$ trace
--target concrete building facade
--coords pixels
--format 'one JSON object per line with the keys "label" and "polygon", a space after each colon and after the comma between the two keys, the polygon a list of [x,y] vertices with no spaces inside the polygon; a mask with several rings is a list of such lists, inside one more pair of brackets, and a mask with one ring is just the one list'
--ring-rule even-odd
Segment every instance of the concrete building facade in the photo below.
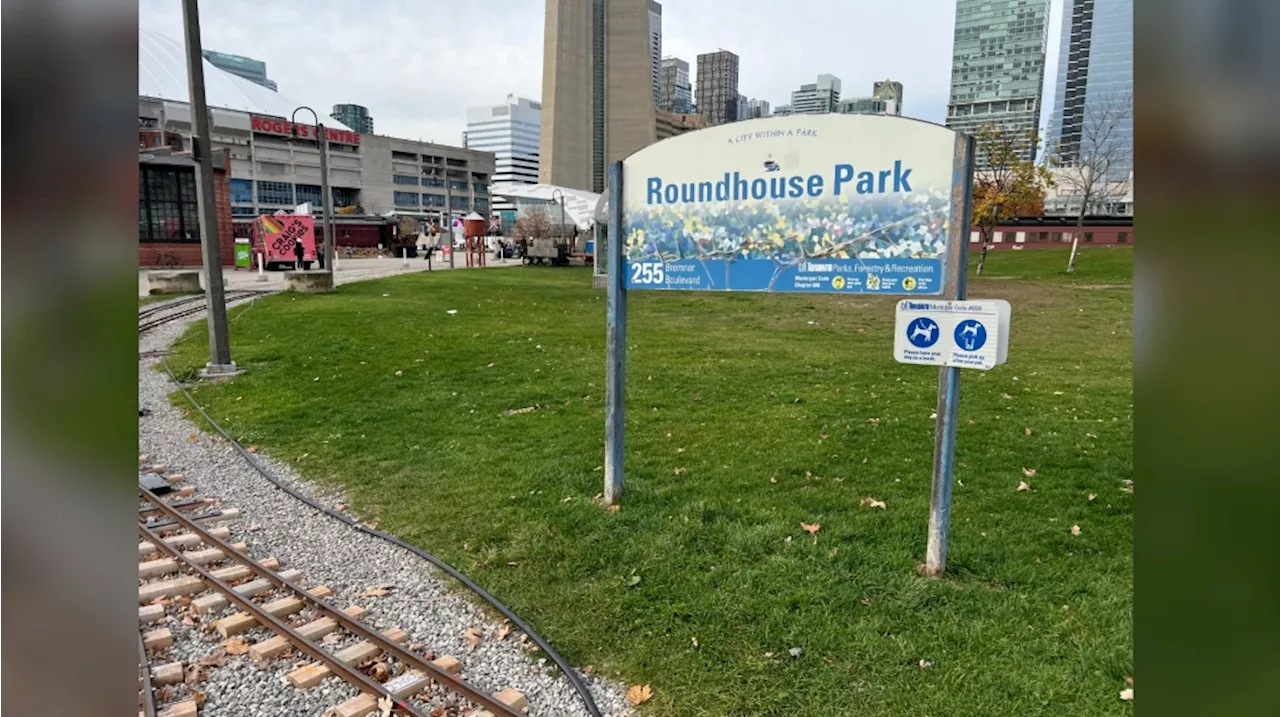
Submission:
{"label": "concrete building facade", "polygon": [[736,121],[738,113],[739,83],[739,56],[729,51],[721,49],[715,52],[702,54],[697,56],[696,101],[698,112],[707,118],[709,125],[716,125]]}
{"label": "concrete building facade", "polygon": [[762,118],[771,116],[770,103],[766,101],[757,99],[748,99],[747,116],[749,119]]}
{"label": "concrete building facade", "polygon": [[841,79],[830,74],[822,74],[817,77],[816,82],[802,85],[796,90],[791,93],[790,112],[794,114],[823,114],[835,112],[840,99],[841,85]]}
{"label": "concrete building facade", "polygon": [[[946,126],[956,130],[975,134],[984,126],[990,124],[1005,132],[1027,136],[1039,127],[1047,38],[1049,0],[957,0],[950,90]],[[1028,160],[1034,159],[1035,149],[1029,142],[1025,154]],[[978,156],[977,165],[982,166],[985,158]]]}
{"label": "concrete building facade", "polygon": [[654,0],[649,0],[649,46],[655,107],[659,106],[661,99],[661,89],[662,37],[662,5]]}
{"label": "concrete building facade", "polygon": [[691,131],[708,126],[705,117],[697,114],[685,113],[671,113],[660,111],[656,112],[656,137],[658,141]]}
{"label": "concrete building facade", "polygon": [[603,192],[608,164],[656,141],[655,99],[652,46],[648,0],[547,0],[544,40],[540,182],[597,192]]}
{"label": "concrete building facade", "polygon": [[[464,148],[494,153],[495,160],[493,182],[512,184],[537,184],[539,171],[539,147],[541,128],[542,105],[538,102],[509,95],[505,103],[467,109],[467,129],[464,135]],[[492,207],[495,212],[512,211],[516,208],[513,204],[495,196]]]}
{"label": "concrete building facade", "polygon": [[902,114],[903,85],[899,82],[888,80],[874,82],[873,87],[873,93],[866,97],[853,97],[841,99],[837,105],[836,112],[850,114],[882,114],[898,116]]}
{"label": "concrete building facade", "polygon": [[369,115],[368,109],[362,105],[352,104],[339,104],[333,106],[330,116],[356,131],[365,134],[371,134],[375,131],[373,117]]}

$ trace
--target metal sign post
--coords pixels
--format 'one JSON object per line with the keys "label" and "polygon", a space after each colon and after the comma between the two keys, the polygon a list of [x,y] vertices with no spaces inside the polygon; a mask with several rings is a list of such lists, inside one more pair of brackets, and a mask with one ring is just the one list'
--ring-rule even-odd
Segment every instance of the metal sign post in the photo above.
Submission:
{"label": "metal sign post", "polygon": [[609,168],[608,240],[611,246],[608,252],[606,328],[607,332],[606,418],[606,449],[604,466],[605,476],[604,497],[607,505],[616,505],[622,494],[624,454],[625,410],[626,310],[626,296],[624,254],[622,246],[623,226],[623,163],[615,160]]}
{"label": "metal sign post", "polygon": [[[973,138],[938,125],[897,117],[834,114],[756,119],[694,131],[658,142],[610,166],[607,252],[607,350],[605,499],[612,506],[621,498],[623,484],[626,332],[626,294],[629,289],[868,294],[963,300],[972,196]],[[960,378],[958,365],[948,364],[940,370],[931,501],[925,570],[935,575],[944,571],[954,466]]]}

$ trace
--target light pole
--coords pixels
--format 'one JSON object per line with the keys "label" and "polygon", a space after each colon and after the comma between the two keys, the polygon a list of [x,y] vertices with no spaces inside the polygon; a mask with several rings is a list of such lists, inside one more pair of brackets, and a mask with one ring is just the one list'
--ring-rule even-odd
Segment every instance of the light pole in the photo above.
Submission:
{"label": "light pole", "polygon": [[230,354],[216,205],[213,176],[209,116],[206,100],[198,6],[197,0],[182,0],[186,48],[186,54],[192,122],[192,154],[197,163],[198,221],[206,285],[205,289],[208,315],[207,321],[210,355],[204,374],[208,376],[232,375],[238,373]]}
{"label": "light pole", "polygon": [[[564,195],[561,189],[555,188],[552,193],[552,197],[553,201],[558,201],[560,207],[561,219],[560,232],[565,232],[566,221],[565,216],[565,200]],[[571,246],[570,250],[571,254],[576,248],[576,246]]]}
{"label": "light pole", "polygon": [[328,181],[327,148],[328,144],[324,126],[320,121],[317,113],[311,108],[304,105],[295,109],[291,116],[290,128],[292,137],[296,139],[298,135],[295,121],[297,112],[301,110],[307,110],[313,114],[316,139],[318,144],[320,159],[321,185],[322,191],[323,231],[322,260],[326,271],[333,273],[334,249],[334,238],[331,231],[332,199]]}

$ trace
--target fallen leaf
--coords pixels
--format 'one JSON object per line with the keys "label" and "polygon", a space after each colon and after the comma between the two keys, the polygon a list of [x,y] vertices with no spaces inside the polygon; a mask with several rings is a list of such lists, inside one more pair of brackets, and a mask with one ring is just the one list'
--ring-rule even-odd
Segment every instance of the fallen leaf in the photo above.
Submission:
{"label": "fallen leaf", "polygon": [[1058,396],[1064,395],[1064,392],[1060,391],[1055,391],[1054,390],[1053,395]]}
{"label": "fallen leaf", "polygon": [[1030,486],[1024,480],[1018,484],[1017,491],[1031,491]]}
{"label": "fallen leaf", "polygon": [[1014,397],[1007,393],[1001,393],[1001,398],[1006,400],[1010,400]]}
{"label": "fallen leaf", "polygon": [[257,452],[256,451],[256,446],[255,446],[250,445],[246,450],[247,452],[252,454]]}
{"label": "fallen leaf", "polygon": [[329,633],[322,638],[321,643],[324,645],[333,645],[339,643],[342,639],[340,633]]}
{"label": "fallen leaf", "polygon": [[631,575],[627,580],[628,587],[633,587],[639,584],[642,579],[640,575]]}
{"label": "fallen leaf", "polygon": [[1090,433],[1085,434],[1087,438],[1096,439],[1098,436],[1094,434]]}
{"label": "fallen leaf", "polygon": [[1071,528],[1071,533],[1073,536],[1077,536],[1081,535],[1081,529],[1079,525],[1073,525]]}
{"label": "fallen leaf", "polygon": [[620,511],[621,506],[617,504],[612,505],[608,505],[606,509],[608,512],[615,513]]}
{"label": "fallen leaf", "polygon": [[863,597],[858,601],[864,606],[870,606],[872,603],[872,599],[869,597]]}
{"label": "fallen leaf", "polygon": [[192,699],[195,703],[197,707],[201,706],[206,700],[206,696],[204,692],[197,690],[193,690],[191,694]]}
{"label": "fallen leaf", "polygon": [[1032,435],[1032,428],[1028,427],[1024,429],[1025,435],[1029,436]]}
{"label": "fallen leaf", "polygon": [[1126,688],[1120,692],[1119,696],[1122,701],[1134,701],[1134,688]]}
{"label": "fallen leaf", "polygon": [[502,641],[511,633],[511,628],[509,624],[503,624],[500,628],[497,634],[496,638],[498,641]]}
{"label": "fallen leaf", "polygon": [[870,497],[864,497],[861,502],[864,505],[875,508],[879,508],[883,510],[887,510],[886,505],[884,501],[880,501]]}
{"label": "fallen leaf", "polygon": [[582,668],[582,673],[589,675],[594,673],[594,665],[587,665]]}
{"label": "fallen leaf", "polygon": [[380,717],[390,717],[394,703],[390,696],[383,696],[378,699],[378,707],[380,711]]}
{"label": "fallen leaf", "polygon": [[697,639],[694,635],[691,639],[692,647],[696,648],[700,647]]}
{"label": "fallen leaf", "polygon": [[490,368],[495,366],[496,365],[495,362],[491,362],[487,364],[487,368],[488,366]]}
{"label": "fallen leaf", "polygon": [[682,467],[678,467],[673,470],[674,475],[679,475],[683,473],[686,469]]}
{"label": "fallen leaf", "polygon": [[367,589],[358,596],[361,597],[379,597],[387,595],[395,586],[392,584],[381,584]]}
{"label": "fallen leaf", "polygon": [[507,416],[525,414],[530,413],[536,410],[536,405],[518,409],[508,409],[503,411],[503,415]]}
{"label": "fallen leaf", "polygon": [[221,643],[221,647],[223,647],[228,655],[237,655],[247,653],[249,649],[249,645],[244,639],[236,638],[232,638]]}
{"label": "fallen leaf", "polygon": [[184,616],[182,620],[182,624],[188,626],[195,626],[195,621],[189,616]]}
{"label": "fallen leaf", "polygon": [[803,649],[799,647],[793,647],[788,650],[789,654],[794,658],[799,658],[803,653]]}
{"label": "fallen leaf", "polygon": [[626,691],[626,698],[629,703],[633,705],[639,705],[651,699],[652,695],[652,691],[650,685],[633,685]]}
{"label": "fallen leaf", "polygon": [[771,477],[770,479],[770,483],[776,484],[778,482],[777,481],[776,477]]}
{"label": "fallen leaf", "polygon": [[921,669],[928,669],[933,667],[934,665],[932,662],[924,659],[921,659],[918,663],[918,667]]}
{"label": "fallen leaf", "polygon": [[479,628],[473,627],[468,627],[464,633],[464,637],[467,638],[469,649],[473,650],[479,645],[483,638],[483,633]]}
{"label": "fallen leaf", "polygon": [[198,439],[198,435],[196,433],[192,433],[189,437],[189,440],[194,442]]}
{"label": "fallen leaf", "polygon": [[830,665],[834,665],[836,661],[832,658],[828,656],[823,656],[823,660],[826,664]]}
{"label": "fallen leaf", "polygon": [[1097,496],[1096,495],[1096,494],[1092,493],[1088,494],[1088,500],[1091,501],[1095,500]]}
{"label": "fallen leaf", "polygon": [[1133,676],[1127,676],[1124,678],[1126,683],[1130,686],[1134,686],[1134,680]]}
{"label": "fallen leaf", "polygon": [[381,661],[378,661],[373,664],[369,674],[375,681],[382,682],[386,680],[390,673],[390,669],[386,663]]}
{"label": "fallen leaf", "polygon": [[816,533],[821,529],[821,525],[816,523],[814,524],[809,524],[802,521],[800,524],[804,530],[812,535],[816,535]]}
{"label": "fallen leaf", "polygon": [[1029,469],[1024,467],[1022,469],[1023,475],[1029,478],[1035,477],[1037,471],[1034,469]]}
{"label": "fallen leaf", "polygon": [[394,375],[397,376],[401,376],[403,375],[403,371],[401,370],[397,370]]}

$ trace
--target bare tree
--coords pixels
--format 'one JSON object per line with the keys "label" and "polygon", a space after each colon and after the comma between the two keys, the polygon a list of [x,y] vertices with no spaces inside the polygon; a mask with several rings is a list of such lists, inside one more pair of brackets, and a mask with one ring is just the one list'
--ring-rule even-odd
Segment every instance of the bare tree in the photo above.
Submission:
{"label": "bare tree", "polygon": [[533,207],[515,221],[514,230],[517,236],[528,239],[541,239],[549,236],[551,227],[550,219],[546,211],[540,207]]}
{"label": "bare tree", "polygon": [[1054,184],[1047,171],[1029,158],[1034,156],[1039,144],[1038,134],[1033,130],[1027,133],[1010,131],[993,124],[983,125],[975,136],[975,149],[982,166],[974,171],[973,183],[972,224],[978,227],[982,240],[982,248],[976,271],[981,276],[996,226],[1014,217],[1043,214],[1044,186]]}
{"label": "bare tree", "polygon": [[1074,273],[1085,217],[1089,213],[1110,214],[1114,207],[1129,191],[1131,174],[1127,168],[1132,166],[1131,143],[1120,136],[1121,129],[1132,114],[1132,92],[1124,92],[1088,104],[1078,132],[1051,148],[1050,163],[1055,169],[1055,179],[1070,199],[1079,201],[1067,272]]}

